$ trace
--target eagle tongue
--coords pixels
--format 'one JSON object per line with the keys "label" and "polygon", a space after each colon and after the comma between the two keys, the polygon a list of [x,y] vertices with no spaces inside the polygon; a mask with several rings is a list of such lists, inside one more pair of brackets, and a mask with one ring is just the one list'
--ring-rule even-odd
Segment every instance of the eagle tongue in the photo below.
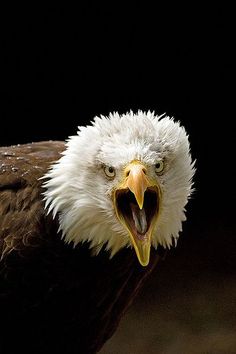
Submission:
{"label": "eagle tongue", "polygon": [[136,230],[137,230],[139,236],[140,235],[145,235],[145,234],[147,231],[147,222],[145,210],[144,208],[140,209],[138,205],[133,203],[130,203],[131,211],[132,211],[132,215]]}

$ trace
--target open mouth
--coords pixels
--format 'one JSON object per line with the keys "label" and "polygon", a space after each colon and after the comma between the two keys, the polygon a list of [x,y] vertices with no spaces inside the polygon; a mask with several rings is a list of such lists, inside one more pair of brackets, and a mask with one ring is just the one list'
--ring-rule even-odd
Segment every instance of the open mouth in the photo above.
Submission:
{"label": "open mouth", "polygon": [[134,194],[128,189],[121,189],[117,190],[115,194],[116,208],[119,219],[123,222],[130,232],[134,238],[140,241],[146,241],[149,236],[149,230],[153,227],[158,215],[159,207],[158,189],[155,187],[150,187],[146,189],[144,196],[144,201],[142,209],[138,205]]}
{"label": "open mouth", "polygon": [[118,186],[114,189],[113,200],[114,207],[117,217],[120,222],[127,229],[131,244],[133,246],[140,264],[143,266],[147,266],[150,259],[150,251],[152,243],[152,238],[155,225],[156,225],[160,209],[161,195],[161,191],[158,183],[149,177],[148,173],[147,166],[138,160],[133,160],[124,168],[124,177]]}

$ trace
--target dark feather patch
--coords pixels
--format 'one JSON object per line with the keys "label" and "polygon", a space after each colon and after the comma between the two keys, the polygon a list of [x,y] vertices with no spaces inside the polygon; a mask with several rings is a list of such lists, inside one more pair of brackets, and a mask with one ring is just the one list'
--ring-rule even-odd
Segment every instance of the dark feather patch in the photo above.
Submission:
{"label": "dark feather patch", "polygon": [[1,258],[13,250],[24,251],[25,247],[30,247],[31,244],[37,245],[36,240],[44,236],[40,232],[44,216],[41,185],[39,178],[45,174],[52,162],[59,159],[61,153],[65,147],[63,142],[54,142],[50,141],[10,147],[6,147],[0,148],[0,250]]}

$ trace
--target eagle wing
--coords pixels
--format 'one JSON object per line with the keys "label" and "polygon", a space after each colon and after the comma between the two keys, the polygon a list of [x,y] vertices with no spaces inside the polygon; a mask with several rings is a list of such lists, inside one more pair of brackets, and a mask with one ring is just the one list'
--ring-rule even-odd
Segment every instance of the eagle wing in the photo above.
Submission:
{"label": "eagle wing", "polygon": [[65,148],[64,142],[56,141],[47,141],[34,143],[0,148],[0,258],[2,259],[13,250],[23,252],[41,243],[42,228],[46,224],[42,222],[45,217],[43,203],[41,181],[39,180],[46,172],[52,163],[60,158],[60,154]]}

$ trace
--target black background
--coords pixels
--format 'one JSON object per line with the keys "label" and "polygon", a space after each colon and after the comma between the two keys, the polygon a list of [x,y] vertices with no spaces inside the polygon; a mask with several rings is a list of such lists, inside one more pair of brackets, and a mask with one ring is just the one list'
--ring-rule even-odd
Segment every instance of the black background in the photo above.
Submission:
{"label": "black background", "polygon": [[233,174],[235,160],[233,146],[234,137],[231,79],[233,67],[232,51],[233,45],[233,26],[232,11],[224,6],[201,7],[196,5],[169,4],[155,6],[147,2],[122,2],[96,3],[89,2],[78,7],[63,6],[47,7],[15,7],[2,9],[0,15],[1,19],[0,118],[0,144],[6,145],[51,139],[64,139],[76,133],[78,125],[88,124],[95,115],[106,115],[111,111],[125,112],[129,110],[153,110],[158,114],[165,113],[181,121],[189,134],[193,157],[196,161],[195,192],[188,206],[188,220],[184,227],[184,232],[173,257],[184,266],[191,266],[191,272],[208,272],[209,276],[235,274],[235,257],[236,251],[234,211],[235,207],[235,190]]}

